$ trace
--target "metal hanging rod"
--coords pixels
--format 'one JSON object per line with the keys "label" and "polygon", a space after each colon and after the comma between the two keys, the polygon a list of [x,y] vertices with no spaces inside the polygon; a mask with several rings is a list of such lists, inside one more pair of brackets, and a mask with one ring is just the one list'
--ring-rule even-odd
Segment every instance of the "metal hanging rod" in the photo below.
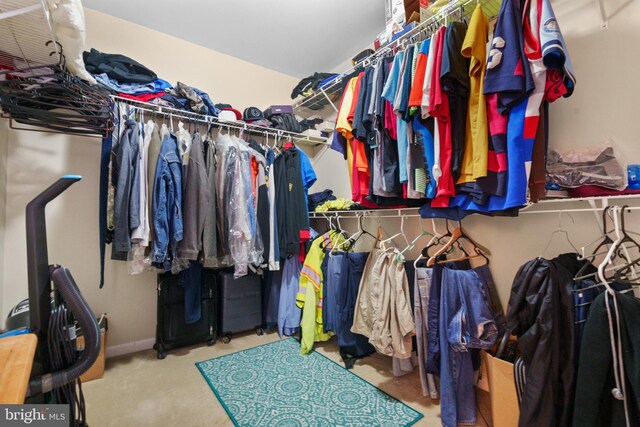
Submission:
{"label": "metal hanging rod", "polygon": [[344,77],[352,73],[364,64],[365,65],[369,64],[378,58],[388,53],[405,41],[417,35],[422,31],[427,29],[431,25],[438,23],[456,12],[463,11],[463,15],[466,16],[473,12],[474,8],[467,10],[467,6],[471,6],[479,4],[490,12],[488,18],[492,19],[497,16],[502,0],[464,0],[460,2],[452,2],[443,7],[436,13],[407,32],[376,51],[352,67],[342,73],[329,83],[314,93],[294,104],[294,108],[302,107],[310,102],[320,96],[327,96],[326,93],[333,93],[333,89],[340,85]]}
{"label": "metal hanging rod", "polygon": [[[611,201],[634,200],[640,201],[640,194],[599,197],[569,198],[543,200],[537,203],[529,205],[521,209],[519,215],[534,214],[594,212],[601,212]],[[420,208],[397,208],[395,209],[348,210],[317,212],[310,212],[308,217],[313,218],[339,217],[342,218],[355,218],[361,215],[368,217],[381,218],[414,217],[419,217],[419,213],[413,213]],[[542,209],[534,210],[531,208],[548,204],[563,203],[579,202],[588,202],[591,206],[587,208],[549,209]],[[640,210],[640,206],[626,207],[627,210]],[[597,202],[601,202],[601,206],[597,206]]]}
{"label": "metal hanging rod", "polygon": [[407,217],[420,217],[416,212],[419,208],[397,208],[395,209],[380,209],[358,210],[340,210],[320,212],[309,212],[309,218],[325,218],[328,216],[344,218],[356,218],[359,216],[381,218],[392,218],[404,216]]}
{"label": "metal hanging rod", "polygon": [[114,95],[110,97],[116,102],[130,105],[136,109],[142,111],[146,111],[151,113],[157,115],[210,125],[214,125],[223,128],[240,130],[252,134],[260,134],[277,138],[287,138],[299,143],[307,143],[313,145],[328,145],[327,139],[276,129],[245,123],[221,121],[216,117],[158,105],[147,102],[139,101]]}

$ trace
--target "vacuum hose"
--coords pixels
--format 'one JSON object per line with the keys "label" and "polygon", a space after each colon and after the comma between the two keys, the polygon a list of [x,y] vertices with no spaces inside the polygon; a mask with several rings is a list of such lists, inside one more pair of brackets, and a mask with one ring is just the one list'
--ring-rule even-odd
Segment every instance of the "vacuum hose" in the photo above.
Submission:
{"label": "vacuum hose", "polygon": [[64,370],[46,374],[30,381],[27,392],[28,396],[46,393],[54,389],[68,384],[76,380],[92,366],[99,354],[101,346],[101,338],[98,324],[92,312],[80,292],[69,270],[60,266],[52,266],[50,274],[56,288],[62,296],[69,310],[74,316],[82,330],[85,341],[85,348],[75,364]]}

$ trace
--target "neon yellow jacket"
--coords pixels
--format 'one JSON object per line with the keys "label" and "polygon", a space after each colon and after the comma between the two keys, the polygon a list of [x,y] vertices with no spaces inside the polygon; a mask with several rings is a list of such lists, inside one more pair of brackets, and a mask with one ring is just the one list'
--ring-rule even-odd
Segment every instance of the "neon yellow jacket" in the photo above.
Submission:
{"label": "neon yellow jacket", "polygon": [[322,315],[323,291],[323,278],[321,267],[325,254],[323,247],[330,249],[335,245],[342,243],[345,239],[343,235],[336,231],[332,230],[315,239],[312,243],[307,254],[300,276],[299,287],[295,302],[302,310],[301,330],[302,334],[301,345],[301,354],[308,354],[313,348],[314,342],[327,341],[334,333],[324,333]]}

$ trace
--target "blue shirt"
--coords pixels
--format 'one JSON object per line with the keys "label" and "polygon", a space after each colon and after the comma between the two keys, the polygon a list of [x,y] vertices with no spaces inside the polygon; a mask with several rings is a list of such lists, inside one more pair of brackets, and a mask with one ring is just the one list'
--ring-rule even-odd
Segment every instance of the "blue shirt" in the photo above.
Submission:
{"label": "blue shirt", "polygon": [[524,52],[523,30],[521,20],[521,10],[518,0],[503,0],[497,21],[487,63],[486,75],[484,85],[484,94],[498,93],[498,109],[501,114],[505,114],[522,101],[532,92],[535,86]]}
{"label": "blue shirt", "polygon": [[382,94],[382,98],[392,103],[393,103],[397,90],[401,65],[404,57],[404,51],[399,51],[394,58],[390,73],[385,84]]}
{"label": "blue shirt", "polygon": [[564,96],[569,97],[573,92],[575,85],[575,78],[573,68],[564,39],[549,0],[542,0],[542,8],[540,21],[541,25],[540,32],[540,40],[542,51],[544,65],[549,68],[556,69],[564,72],[564,82],[567,92]]}
{"label": "blue shirt", "polygon": [[[433,134],[420,118],[419,114],[414,117],[413,126],[414,133],[417,138],[420,138],[424,147],[424,154],[425,168],[427,171],[431,171],[435,162],[434,143]],[[426,189],[426,197],[430,199],[434,198],[436,194],[436,180],[431,177]],[[429,120],[433,123],[433,117],[426,120]]]}

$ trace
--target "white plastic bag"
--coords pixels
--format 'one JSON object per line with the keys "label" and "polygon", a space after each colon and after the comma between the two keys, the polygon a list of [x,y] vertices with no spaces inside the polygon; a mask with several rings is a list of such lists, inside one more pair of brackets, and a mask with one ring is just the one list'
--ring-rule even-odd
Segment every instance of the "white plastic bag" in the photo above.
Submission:
{"label": "white plastic bag", "polygon": [[569,150],[561,153],[550,149],[547,158],[547,181],[569,189],[587,185],[594,185],[615,190],[624,190],[627,186],[627,166],[623,156],[615,143],[611,139],[601,144],[573,150]]}

